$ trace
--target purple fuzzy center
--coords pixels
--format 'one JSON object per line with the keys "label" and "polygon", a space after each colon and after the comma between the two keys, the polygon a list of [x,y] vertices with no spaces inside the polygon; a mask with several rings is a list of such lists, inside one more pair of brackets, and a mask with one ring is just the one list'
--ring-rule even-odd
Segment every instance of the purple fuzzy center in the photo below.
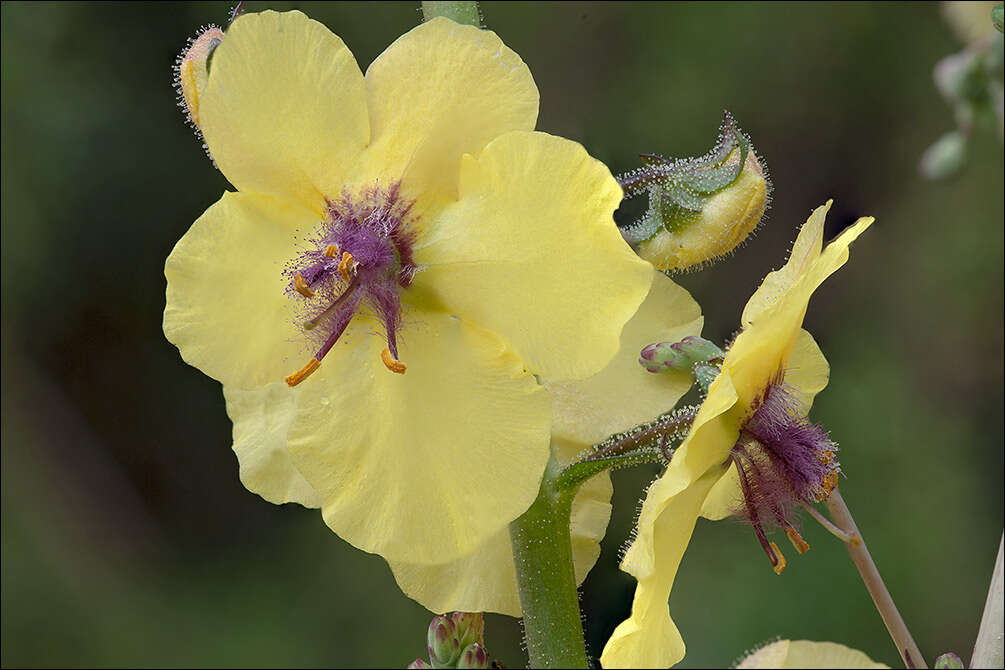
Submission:
{"label": "purple fuzzy center", "polygon": [[744,498],[743,514],[754,527],[759,539],[764,546],[764,526],[791,528],[790,517],[795,506],[818,502],[826,498],[836,483],[840,468],[835,454],[837,446],[822,427],[809,422],[804,408],[790,388],[774,382],[766,388],[757,405],[757,409],[742,427],[739,438],[731,451],[731,458],[737,467]]}
{"label": "purple fuzzy center", "polygon": [[[397,334],[401,324],[400,291],[409,286],[416,270],[412,248],[414,242],[412,208],[413,202],[401,198],[398,183],[386,189],[374,185],[354,195],[344,191],[339,199],[328,200],[326,218],[306,241],[306,248],[282,271],[288,281],[287,294],[300,305],[301,327],[319,345],[314,358],[320,361],[340,337],[354,316],[361,310],[369,310],[383,326],[391,355],[398,360]],[[308,297],[296,288],[298,274],[312,296]]]}

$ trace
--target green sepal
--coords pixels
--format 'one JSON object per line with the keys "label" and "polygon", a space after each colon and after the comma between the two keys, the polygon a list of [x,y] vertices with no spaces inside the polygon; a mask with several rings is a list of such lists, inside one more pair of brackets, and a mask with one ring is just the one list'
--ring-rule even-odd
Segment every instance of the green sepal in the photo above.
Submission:
{"label": "green sepal", "polygon": [[650,204],[644,216],[621,230],[626,240],[633,244],[650,240],[662,230],[673,232],[681,229],[694,222],[701,213],[709,197],[728,187],[738,179],[744,168],[750,148],[750,141],[742,132],[729,112],[725,111],[716,143],[704,156],[685,159],[671,159],[652,153],[640,154],[642,167],[619,176],[619,181],[624,189],[626,199],[646,192]]}

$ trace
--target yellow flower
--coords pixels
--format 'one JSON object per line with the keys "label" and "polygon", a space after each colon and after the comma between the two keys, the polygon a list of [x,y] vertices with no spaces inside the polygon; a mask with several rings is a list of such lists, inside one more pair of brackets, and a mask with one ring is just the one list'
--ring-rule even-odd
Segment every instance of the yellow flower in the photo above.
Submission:
{"label": "yellow flower", "polygon": [[[612,220],[622,192],[608,170],[574,142],[534,131],[539,95],[526,65],[492,33],[437,18],[400,37],[362,74],[343,41],[299,12],[239,16],[213,54],[208,80],[199,91],[199,125],[213,158],[238,192],[226,194],[197,220],[168,257],[164,332],[190,363],[224,384],[238,445],[284,464],[278,469],[242,462],[242,481],[269,500],[318,503],[330,528],[362,550],[418,564],[442,563],[470,553],[522,513],[533,502],[549,453],[551,401],[534,377],[580,379],[600,371],[617,351],[621,330],[649,291],[653,270],[626,247]],[[286,443],[286,450],[270,450],[271,439]]]}
{"label": "yellow flower", "polygon": [[[836,482],[837,470],[833,444],[822,431],[805,420],[814,396],[827,385],[829,366],[810,335],[800,328],[812,293],[830,275],[847,261],[849,244],[872,223],[872,218],[859,219],[821,252],[824,220],[829,204],[815,210],[801,230],[785,267],[768,275],[746,305],[741,320],[744,328],[727,351],[721,374],[714,380],[689,432],[662,477],[650,487],[639,517],[636,537],[623,559],[622,568],[638,580],[631,617],[616,628],[601,657],[603,667],[668,667],[684,658],[684,642],[670,617],[667,601],[682,557],[699,515],[717,519],[740,509],[747,513],[762,546],[779,573],[785,562],[777,546],[765,539],[762,524],[777,524],[789,532],[785,504],[791,504],[794,490],[801,500],[825,497]],[[800,552],[806,548],[801,536],[789,534]],[[755,484],[752,491],[741,487],[742,482]],[[784,490],[789,500],[777,495]]]}
{"label": "yellow flower", "polygon": [[[689,376],[681,373],[648,374],[637,362],[639,350],[655,338],[676,341],[700,333],[703,322],[699,307],[686,291],[664,276],[657,275],[647,298],[622,333],[620,351],[604,370],[587,380],[567,382],[544,381],[553,405],[552,443],[558,462],[565,464],[582,451],[616,433],[642,423],[672,408],[693,384]],[[470,555],[450,563],[428,566],[393,561],[390,568],[404,593],[432,611],[441,613],[453,610],[487,612],[522,616],[509,532],[504,528]],[[609,473],[603,472],[583,483],[572,502],[571,527],[573,558],[577,583],[582,583],[600,555],[600,543],[610,518],[612,487]]]}
{"label": "yellow flower", "polygon": [[736,667],[740,669],[823,669],[827,668],[844,669],[882,669],[890,666],[873,661],[863,652],[832,642],[818,642],[803,640],[779,640],[762,647],[745,657]]}
{"label": "yellow flower", "polygon": [[[642,423],[672,407],[691,388],[691,379],[683,373],[648,374],[636,363],[637,352],[654,337],[674,341],[700,333],[703,321],[699,307],[686,291],[661,274],[656,276],[648,297],[622,333],[620,351],[604,370],[588,379],[574,382],[545,382],[553,407],[552,442],[557,458],[565,463],[579,452],[617,432]],[[264,389],[246,390],[224,389],[228,410],[234,421],[234,449],[240,462],[242,483],[274,503],[297,502],[307,507],[320,507],[320,498],[295,468],[286,450],[286,434],[295,416],[290,410],[296,396],[283,386],[273,385]],[[391,560],[391,568],[403,592],[437,614],[450,611],[491,612],[520,616],[521,612],[508,528],[501,528],[471,554],[436,566]],[[596,561],[611,512],[611,482],[608,473],[601,473],[582,484],[573,502],[571,532],[576,576],[580,584]]]}

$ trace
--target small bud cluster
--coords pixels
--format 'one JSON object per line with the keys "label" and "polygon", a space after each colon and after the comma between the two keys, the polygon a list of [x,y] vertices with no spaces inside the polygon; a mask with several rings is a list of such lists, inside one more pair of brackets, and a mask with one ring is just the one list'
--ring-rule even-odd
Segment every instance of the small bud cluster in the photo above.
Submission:
{"label": "small bud cluster", "polygon": [[484,616],[480,613],[455,612],[448,615],[441,615],[434,617],[427,631],[427,647],[429,663],[419,658],[409,664],[407,668],[489,668],[488,654],[484,646]]}
{"label": "small bud cluster", "polygon": [[692,375],[705,392],[719,374],[724,353],[719,347],[709,340],[696,336],[689,336],[678,342],[661,342],[648,345],[640,352],[639,363],[648,371],[654,373],[669,371],[685,372]]}

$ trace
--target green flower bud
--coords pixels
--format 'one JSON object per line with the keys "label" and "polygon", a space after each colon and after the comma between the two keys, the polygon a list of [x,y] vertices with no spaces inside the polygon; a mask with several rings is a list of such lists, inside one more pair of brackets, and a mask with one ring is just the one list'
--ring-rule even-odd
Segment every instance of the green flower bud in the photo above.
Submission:
{"label": "green flower bud", "polygon": [[693,361],[677,348],[675,343],[661,342],[648,345],[640,352],[639,362],[647,371],[655,373],[670,370],[681,372],[688,372],[693,365]]}
{"label": "green flower bud", "polygon": [[447,616],[435,616],[430,624],[427,634],[427,647],[431,663],[433,668],[452,668],[460,654],[461,648],[456,633],[456,626],[451,618]]}
{"label": "green flower bud", "polygon": [[489,667],[489,662],[488,655],[484,648],[478,643],[473,643],[464,649],[456,665],[457,668],[466,668],[483,669]]}
{"label": "green flower bud", "polygon": [[704,157],[674,160],[648,154],[642,156],[645,166],[618,177],[628,199],[645,192],[649,198],[649,209],[643,217],[622,231],[626,240],[635,245],[638,254],[663,271],[682,270],[696,266],[727,254],[744,241],[760,222],[769,201],[770,184],[748,138],[740,131],[731,115],[726,111],[717,144]]}
{"label": "green flower bud", "polygon": [[722,349],[712,342],[699,336],[687,336],[677,344],[680,351],[688,357],[692,362],[697,363],[719,361],[723,360],[725,354]]}
{"label": "green flower bud", "polygon": [[950,652],[940,655],[936,660],[933,667],[937,670],[961,670],[966,667],[962,660],[959,656]]}
{"label": "green flower bud", "polygon": [[639,363],[650,372],[659,372],[667,370],[692,373],[696,364],[712,362],[721,362],[725,353],[713,342],[697,336],[689,336],[678,342],[663,342],[647,345],[640,353]]}
{"label": "green flower bud", "polygon": [[423,670],[432,668],[433,667],[423,660],[417,658],[407,666],[407,670],[417,670],[421,669]]}
{"label": "green flower bud", "polygon": [[455,634],[458,639],[460,648],[464,649],[475,643],[484,644],[483,636],[484,630],[484,618],[483,613],[455,612],[450,615],[455,625],[456,632]]}

